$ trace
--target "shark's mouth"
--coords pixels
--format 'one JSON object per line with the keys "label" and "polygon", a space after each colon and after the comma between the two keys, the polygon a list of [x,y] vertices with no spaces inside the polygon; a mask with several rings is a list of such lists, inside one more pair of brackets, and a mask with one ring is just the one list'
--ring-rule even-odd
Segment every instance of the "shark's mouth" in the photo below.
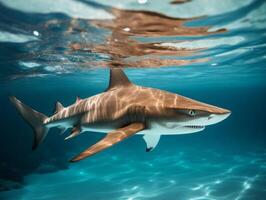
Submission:
{"label": "shark's mouth", "polygon": [[187,126],[183,126],[185,127],[195,129],[202,129],[206,127],[204,126],[194,125],[191,125]]}

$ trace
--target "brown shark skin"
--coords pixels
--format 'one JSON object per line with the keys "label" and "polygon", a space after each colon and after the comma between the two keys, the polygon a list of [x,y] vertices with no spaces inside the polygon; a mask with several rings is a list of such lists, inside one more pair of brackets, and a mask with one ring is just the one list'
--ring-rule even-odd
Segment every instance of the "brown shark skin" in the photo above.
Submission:
{"label": "brown shark skin", "polygon": [[[78,103],[64,109],[48,119],[45,123],[47,124],[56,121],[83,114],[81,121],[81,124],[87,124],[112,121],[120,118],[126,115],[138,115],[143,113],[138,113],[137,109],[142,108],[145,112],[146,117],[155,117],[157,116],[172,117],[174,113],[174,109],[190,109],[210,112],[216,114],[223,114],[230,111],[224,109],[199,102],[179,95],[167,92],[157,89],[141,87],[141,86],[132,85],[128,87],[120,87],[114,90],[108,91],[92,97],[82,100]],[[168,112],[171,108],[173,112]],[[127,118],[135,117],[133,116],[128,116]]]}
{"label": "brown shark skin", "polygon": [[[86,99],[83,99],[68,107],[63,109],[49,118],[45,120],[45,124],[47,124],[64,119],[77,116],[81,116],[79,123],[83,126],[89,124],[111,122],[115,120],[120,120],[121,118],[128,119],[127,123],[134,119],[139,119],[142,117],[172,117],[176,114],[176,110],[192,109],[195,110],[208,112],[216,114],[220,114],[229,113],[229,110],[224,109],[210,105],[193,100],[186,97],[161,90],[139,86],[132,84],[124,86],[120,86],[110,89],[105,92]],[[117,72],[122,69],[112,69]]]}

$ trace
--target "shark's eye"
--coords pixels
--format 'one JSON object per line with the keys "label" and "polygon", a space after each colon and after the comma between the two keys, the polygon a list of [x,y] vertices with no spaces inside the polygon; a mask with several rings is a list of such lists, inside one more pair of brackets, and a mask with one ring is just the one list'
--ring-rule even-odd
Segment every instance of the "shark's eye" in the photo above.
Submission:
{"label": "shark's eye", "polygon": [[191,116],[195,116],[196,112],[195,110],[189,110],[189,115]]}

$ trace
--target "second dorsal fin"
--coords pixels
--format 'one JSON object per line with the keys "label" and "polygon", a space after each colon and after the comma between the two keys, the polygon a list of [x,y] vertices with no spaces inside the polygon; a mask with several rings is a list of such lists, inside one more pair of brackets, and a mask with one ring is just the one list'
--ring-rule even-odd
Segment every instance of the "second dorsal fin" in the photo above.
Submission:
{"label": "second dorsal fin", "polygon": [[114,69],[110,69],[110,74],[109,85],[107,89],[108,90],[114,89],[118,87],[127,86],[132,84],[129,80],[127,76],[125,74],[122,69],[118,68],[112,68]]}
{"label": "second dorsal fin", "polygon": [[55,105],[55,109],[54,113],[56,113],[62,110],[64,107],[61,103],[57,101]]}
{"label": "second dorsal fin", "polygon": [[81,99],[78,95],[76,98],[76,102],[74,103],[77,103],[81,101]]}

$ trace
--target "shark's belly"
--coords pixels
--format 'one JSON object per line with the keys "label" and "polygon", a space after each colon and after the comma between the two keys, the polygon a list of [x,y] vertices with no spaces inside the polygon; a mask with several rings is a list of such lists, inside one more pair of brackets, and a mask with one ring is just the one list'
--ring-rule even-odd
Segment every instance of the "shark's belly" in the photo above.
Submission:
{"label": "shark's belly", "polygon": [[112,121],[106,122],[99,122],[91,124],[84,124],[82,125],[82,129],[85,131],[99,132],[103,133],[107,133],[118,129],[124,126],[127,124],[125,120],[121,120],[121,119],[119,120]]}
{"label": "shark's belly", "polygon": [[151,128],[143,130],[137,133],[139,135],[153,134],[162,135],[175,135],[188,134],[198,132],[201,130],[185,130],[185,128],[180,127],[180,129],[170,130],[172,129],[156,128]]}
{"label": "shark's belly", "polygon": [[[152,119],[154,120],[150,120],[146,121],[146,127],[145,129],[141,131],[136,133],[136,134],[141,135],[150,134],[169,135],[188,134],[198,132],[203,130],[205,128],[201,129],[200,129],[182,126],[176,122],[159,120],[157,119]],[[116,120],[110,121],[103,121],[95,123],[81,124],[82,131],[98,132],[103,133],[108,133],[110,132],[126,126],[129,122],[126,118],[121,118]],[[64,127],[65,129],[73,127],[73,125],[77,123],[78,119],[78,117],[72,117],[70,118],[64,119],[47,124],[47,127],[50,128],[56,126]]]}
{"label": "shark's belly", "polygon": [[[141,135],[150,134],[169,135],[188,134],[198,132],[203,130],[204,129],[199,129],[184,127],[180,126],[177,124],[172,124],[169,122],[162,123],[158,123],[158,121],[151,121],[147,122],[147,128],[141,131],[136,133],[136,134]],[[118,121],[108,122],[95,123],[93,124],[83,125],[82,128],[85,131],[98,132],[103,133],[107,133],[118,129],[122,127],[126,124],[126,122],[122,120],[116,120]]]}
{"label": "shark's belly", "polygon": [[106,126],[102,127],[102,126],[95,127],[97,126],[85,126],[87,127],[82,127],[82,130],[86,131],[95,132],[104,133],[108,133],[114,130],[116,130],[116,128],[111,126],[110,127]]}
{"label": "shark's belly", "polygon": [[147,122],[147,128],[137,133],[138,134],[152,134],[167,135],[171,135],[188,134],[198,132],[203,130],[205,128],[197,129],[199,128],[188,127],[182,126],[175,122],[169,121],[164,121],[152,120]]}
{"label": "shark's belly", "polygon": [[48,123],[44,125],[48,128],[57,127],[57,126],[62,127],[68,128],[73,127],[73,125],[77,123],[79,118],[78,116],[74,116],[72,117],[64,118],[59,120],[51,121]]}

